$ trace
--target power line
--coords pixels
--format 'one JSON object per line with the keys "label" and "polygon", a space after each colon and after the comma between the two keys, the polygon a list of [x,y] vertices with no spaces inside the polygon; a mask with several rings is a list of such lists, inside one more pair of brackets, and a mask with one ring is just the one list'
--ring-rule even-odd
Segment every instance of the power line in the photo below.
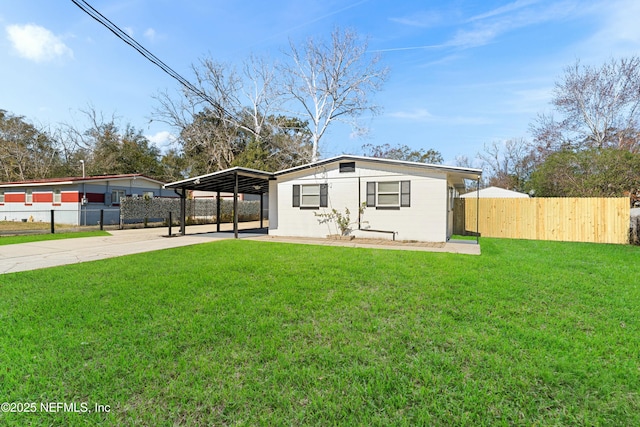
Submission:
{"label": "power line", "polygon": [[237,123],[238,121],[235,117],[211,97],[191,83],[145,48],[128,34],[94,8],[84,0],[70,0],[77,6],[91,17],[111,31],[114,35],[130,46],[152,63],[157,66],[187,89],[200,97],[209,103],[221,113]]}

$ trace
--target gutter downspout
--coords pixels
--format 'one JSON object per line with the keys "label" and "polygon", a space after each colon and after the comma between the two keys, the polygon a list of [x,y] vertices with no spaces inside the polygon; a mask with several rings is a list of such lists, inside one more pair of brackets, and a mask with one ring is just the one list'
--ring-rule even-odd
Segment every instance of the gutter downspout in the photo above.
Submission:
{"label": "gutter downspout", "polygon": [[361,178],[359,175],[358,180],[358,230],[361,230],[361,183]]}

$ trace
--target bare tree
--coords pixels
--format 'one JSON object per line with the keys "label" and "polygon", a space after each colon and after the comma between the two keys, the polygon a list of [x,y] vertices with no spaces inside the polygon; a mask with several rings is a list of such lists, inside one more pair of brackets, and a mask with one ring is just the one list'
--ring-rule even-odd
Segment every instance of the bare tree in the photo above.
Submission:
{"label": "bare tree", "polygon": [[84,170],[88,175],[97,175],[117,173],[141,173],[154,177],[159,177],[163,175],[160,162],[160,150],[142,135],[142,131],[135,128],[130,124],[120,127],[118,118],[113,114],[107,117],[90,104],[84,109],[79,110],[85,120],[81,124],[73,123],[62,123],[55,132],[55,136],[59,149],[61,160],[56,172],[58,175],[77,176]]}
{"label": "bare tree", "polygon": [[197,153],[202,159],[192,158],[195,162],[204,162],[199,165],[189,164],[186,169],[205,173],[229,167],[234,159],[233,145],[238,130],[243,129],[251,134],[255,133],[253,126],[247,126],[236,118],[237,111],[242,109],[243,104],[239,101],[241,81],[235,70],[206,57],[197,65],[192,66],[196,79],[196,86],[200,92],[206,94],[206,98],[183,87],[177,97],[165,91],[156,96],[159,106],[155,109],[154,118],[170,125],[178,131],[180,144],[184,153]]}
{"label": "bare tree", "polygon": [[[180,136],[179,141],[188,163],[187,170],[191,173],[205,173],[230,167],[236,162],[236,157],[250,146],[252,150],[260,147],[265,143],[272,145],[285,143],[282,135],[291,131],[282,127],[285,122],[280,114],[282,98],[276,91],[276,70],[264,59],[252,55],[244,64],[240,74],[231,66],[205,58],[192,67],[195,76],[198,94],[185,88],[177,97],[164,92],[155,97],[160,106],[155,110],[155,118],[168,124],[177,129]],[[269,140],[277,135],[281,135],[277,141]],[[299,140],[296,133],[294,140]]]}
{"label": "bare tree", "polygon": [[497,186],[509,189],[523,190],[525,184],[533,170],[534,164],[534,158],[531,144],[523,138],[515,138],[503,142],[493,141],[492,143],[484,145],[484,151],[478,154],[478,158],[482,163],[482,167],[489,185]]}
{"label": "bare tree", "polygon": [[[329,44],[309,40],[300,50],[291,42],[289,55],[291,62],[277,66],[271,65],[264,59],[253,56],[246,60],[240,72],[228,65],[205,58],[193,67],[196,91],[185,88],[177,97],[164,92],[155,97],[159,103],[153,118],[169,124],[177,129],[182,150],[191,160],[188,169],[204,173],[256,159],[256,164],[274,165],[289,161],[306,162],[317,159],[319,142],[332,122],[343,121],[358,127],[357,118],[366,113],[376,114],[379,109],[368,101],[368,95],[379,90],[387,75],[387,70],[378,65],[379,57],[368,58],[366,43],[361,43],[354,32],[335,30]],[[204,163],[189,153],[206,157]],[[294,111],[288,109],[296,104],[303,108]],[[307,143],[310,139],[311,143],[310,151]]]}
{"label": "bare tree", "polygon": [[613,59],[599,67],[584,66],[578,61],[566,69],[561,81],[556,83],[552,104],[561,117],[559,121],[554,120],[553,116],[540,116],[532,126],[532,134],[541,152],[553,152],[559,149],[574,148],[596,148],[615,147],[635,152],[640,149],[638,136],[640,112],[640,58],[635,56],[629,58]]}
{"label": "bare tree", "polygon": [[474,168],[473,163],[471,159],[469,159],[469,157],[465,155],[457,155],[455,159],[455,166],[459,167],[468,168]]}
{"label": "bare tree", "polygon": [[[455,159],[455,166],[465,168],[475,168],[472,159],[465,155],[457,155]],[[461,193],[465,193],[476,189],[479,183],[475,180],[465,179],[464,182],[464,188]],[[482,181],[485,178],[481,178]]]}
{"label": "bare tree", "polygon": [[329,42],[308,39],[301,48],[290,42],[290,50],[286,53],[292,61],[279,66],[284,79],[283,91],[302,108],[302,116],[309,120],[312,133],[312,159],[317,161],[319,150],[319,142],[333,121],[342,121],[348,123],[359,132],[363,130],[359,125],[357,119],[366,113],[375,114],[379,113],[379,108],[370,102],[368,96],[380,90],[387,77],[388,69],[380,66],[380,57],[367,55],[368,43],[360,40],[354,31],[335,29]]}

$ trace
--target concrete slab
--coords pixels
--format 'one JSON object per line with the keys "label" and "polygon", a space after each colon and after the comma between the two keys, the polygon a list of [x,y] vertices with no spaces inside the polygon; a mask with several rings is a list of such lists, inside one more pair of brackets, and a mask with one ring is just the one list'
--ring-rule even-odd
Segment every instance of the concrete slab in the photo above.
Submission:
{"label": "concrete slab", "polygon": [[275,242],[301,244],[363,248],[369,248],[391,250],[420,251],[425,252],[436,252],[453,253],[471,255],[481,255],[480,245],[474,240],[451,240],[443,244],[435,245],[431,245],[428,243],[404,243],[400,242],[376,243],[368,243],[366,239],[343,240],[321,239],[294,237],[267,236],[255,237],[256,240],[271,242]]}
{"label": "concrete slab", "polygon": [[[234,237],[230,224],[222,224],[221,232],[215,233],[216,225],[191,226],[187,228],[187,235],[178,237],[165,237],[168,232],[168,228],[156,228],[110,231],[111,236],[89,237],[46,241],[0,246],[0,274],[38,269],[108,258],[163,249],[185,246]],[[241,232],[239,237],[244,238],[256,237],[256,233]],[[247,228],[259,225],[251,223],[244,223],[242,227]]]}

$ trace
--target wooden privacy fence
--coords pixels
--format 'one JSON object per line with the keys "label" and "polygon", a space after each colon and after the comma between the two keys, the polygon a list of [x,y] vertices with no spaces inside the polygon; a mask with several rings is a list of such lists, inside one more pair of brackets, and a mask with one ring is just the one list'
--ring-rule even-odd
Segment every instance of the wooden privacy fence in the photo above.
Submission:
{"label": "wooden privacy fence", "polygon": [[454,210],[454,234],[475,235],[477,231],[484,237],[604,243],[627,244],[629,240],[630,211],[629,198],[494,198],[455,199]]}

